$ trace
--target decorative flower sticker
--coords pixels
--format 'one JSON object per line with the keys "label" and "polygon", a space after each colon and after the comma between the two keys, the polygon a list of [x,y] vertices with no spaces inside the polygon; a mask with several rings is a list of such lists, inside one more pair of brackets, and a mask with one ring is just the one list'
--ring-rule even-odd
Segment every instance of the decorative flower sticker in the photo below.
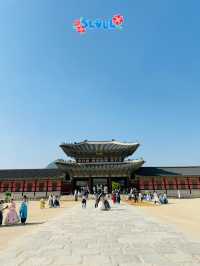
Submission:
{"label": "decorative flower sticker", "polygon": [[124,17],[122,15],[118,14],[116,16],[115,14],[112,18],[112,20],[113,24],[119,27],[121,27],[121,26],[124,22]]}
{"label": "decorative flower sticker", "polygon": [[75,20],[73,24],[73,26],[76,31],[80,33],[85,33],[86,31],[85,27],[81,24],[81,19],[77,19],[79,20]]}

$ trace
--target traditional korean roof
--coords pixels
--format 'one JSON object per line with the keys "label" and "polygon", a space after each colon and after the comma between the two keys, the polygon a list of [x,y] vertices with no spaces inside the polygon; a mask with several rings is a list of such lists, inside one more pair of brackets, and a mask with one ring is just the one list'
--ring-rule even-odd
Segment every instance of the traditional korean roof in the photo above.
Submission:
{"label": "traditional korean roof", "polygon": [[121,162],[106,162],[86,163],[79,163],[60,160],[57,161],[56,164],[58,168],[68,173],[73,176],[99,176],[97,177],[104,176],[114,175],[117,176],[125,176],[135,171],[143,165],[144,161],[145,160],[142,159],[138,160],[132,160]]}
{"label": "traditional korean roof", "polygon": [[25,179],[38,179],[57,178],[62,176],[64,172],[58,169],[47,169],[43,168],[45,169],[20,169],[0,170],[0,181],[5,180]]}
{"label": "traditional korean roof", "polygon": [[175,167],[142,167],[136,171],[136,174],[142,176],[200,176],[200,166],[177,166]]}
{"label": "traditional korean roof", "polygon": [[114,140],[110,141],[91,141],[85,140],[85,141],[77,143],[64,143],[60,145],[60,146],[66,154],[70,157],[76,158],[93,157],[102,157],[108,155],[115,155],[120,156],[124,158],[133,154],[139,146],[139,143],[133,143],[119,142]]}

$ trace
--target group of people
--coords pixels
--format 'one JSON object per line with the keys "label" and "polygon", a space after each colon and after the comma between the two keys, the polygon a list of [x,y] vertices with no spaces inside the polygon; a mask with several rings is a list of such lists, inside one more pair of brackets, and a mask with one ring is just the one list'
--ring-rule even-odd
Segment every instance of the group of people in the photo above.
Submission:
{"label": "group of people", "polygon": [[162,193],[158,194],[155,190],[152,194],[152,192],[146,192],[143,194],[135,189],[131,189],[129,194],[128,197],[129,200],[134,199],[135,202],[142,202],[143,200],[147,201],[151,201],[155,203],[153,204],[166,204],[168,203],[168,199],[166,193]]}
{"label": "group of people", "polygon": [[50,194],[48,200],[49,209],[50,208],[56,208],[60,207],[60,204],[59,197],[53,194]]}
{"label": "group of people", "polygon": [[[98,192],[94,193],[95,204],[94,207],[103,210],[108,210],[110,209],[110,205],[108,200],[106,194],[100,190]],[[81,194],[76,190],[75,189],[74,196],[76,202],[78,199],[78,197],[81,197],[81,202],[82,208],[86,208],[87,204],[88,196],[89,196],[89,192],[86,188],[85,190],[81,191]]]}
{"label": "group of people", "polygon": [[4,224],[7,225],[13,225],[18,223],[21,221],[22,224],[25,224],[27,219],[28,209],[27,202],[27,198],[24,194],[22,203],[20,204],[19,213],[19,215],[16,210],[16,205],[13,199],[11,199],[10,204],[6,205],[5,204],[3,200],[0,201],[0,227],[3,223],[3,214],[4,210],[8,209],[8,211],[4,220]]}
{"label": "group of people", "polygon": [[110,210],[111,208],[107,197],[105,193],[100,191],[101,192],[95,193],[95,208],[100,208],[102,210]]}
{"label": "group of people", "polygon": [[87,200],[88,199],[89,193],[89,192],[88,188],[86,188],[81,190],[76,189],[74,192],[74,197],[75,201],[78,201],[78,198],[82,198],[82,200],[84,196]]}

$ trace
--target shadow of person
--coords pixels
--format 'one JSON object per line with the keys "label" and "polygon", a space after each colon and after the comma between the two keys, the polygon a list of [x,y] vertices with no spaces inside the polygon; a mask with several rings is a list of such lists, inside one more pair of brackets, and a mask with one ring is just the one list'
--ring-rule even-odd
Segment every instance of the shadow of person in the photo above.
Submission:
{"label": "shadow of person", "polygon": [[24,224],[26,225],[19,223],[18,224],[4,225],[0,226],[0,228],[7,227],[14,227],[27,226],[31,226],[44,224],[46,222],[32,222],[28,223]]}

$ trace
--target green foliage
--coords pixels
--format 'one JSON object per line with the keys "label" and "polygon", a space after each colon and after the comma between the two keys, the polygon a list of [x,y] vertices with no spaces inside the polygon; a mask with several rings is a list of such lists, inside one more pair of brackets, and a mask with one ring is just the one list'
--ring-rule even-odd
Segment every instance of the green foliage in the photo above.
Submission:
{"label": "green foliage", "polygon": [[120,183],[116,182],[112,182],[112,191],[115,190],[119,190],[121,187]]}
{"label": "green foliage", "polygon": [[5,191],[5,202],[9,202],[11,198],[11,192],[7,191],[6,193]]}

